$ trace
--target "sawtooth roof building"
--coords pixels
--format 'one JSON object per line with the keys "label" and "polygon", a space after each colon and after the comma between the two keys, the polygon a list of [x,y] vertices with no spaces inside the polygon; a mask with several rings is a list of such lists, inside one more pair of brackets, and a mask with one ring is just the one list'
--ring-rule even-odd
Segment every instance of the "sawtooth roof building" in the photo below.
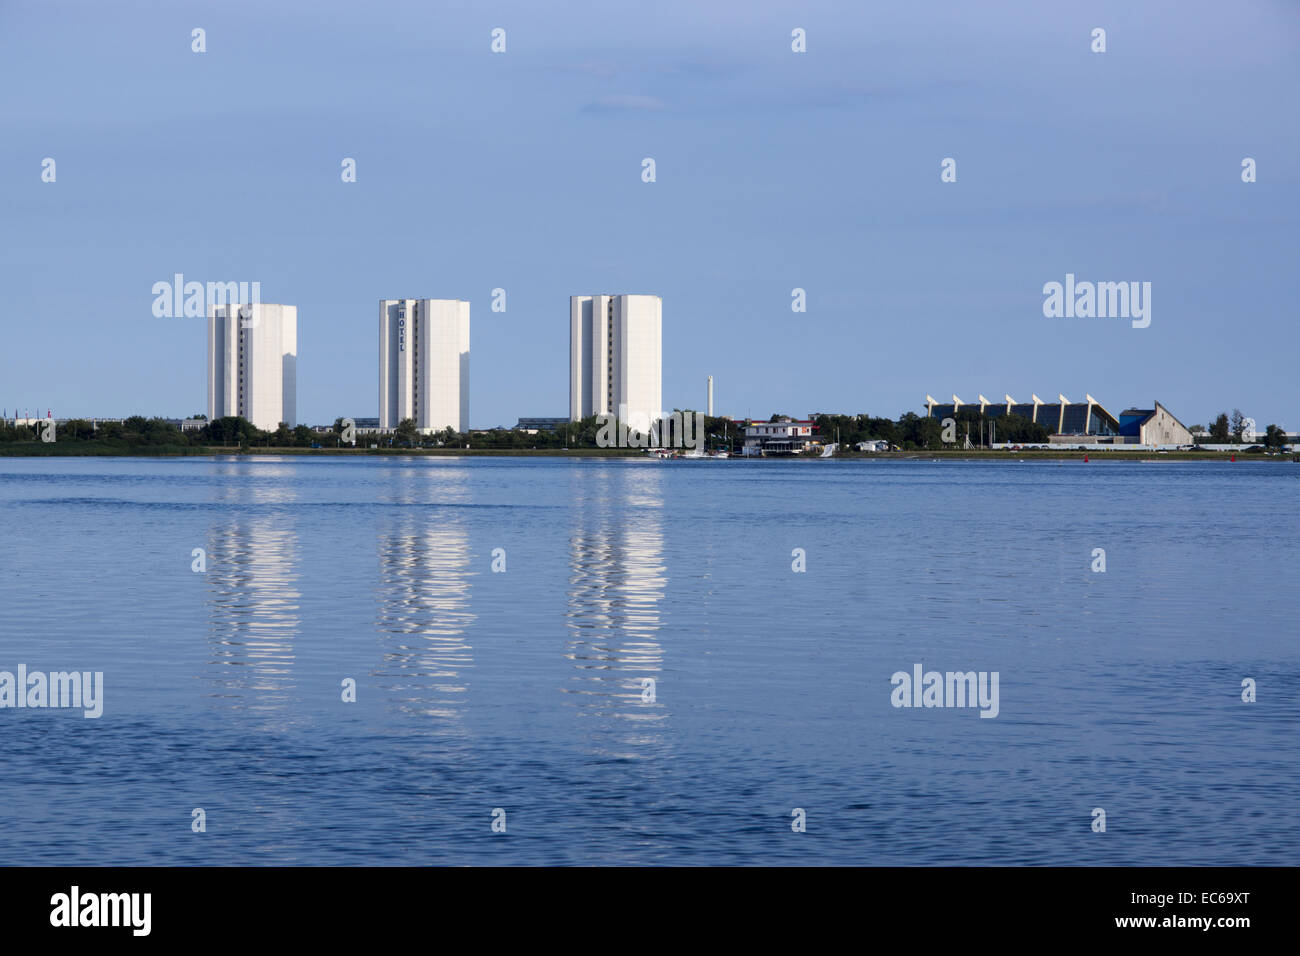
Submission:
{"label": "sawtooth roof building", "polygon": [[1173,445],[1190,444],[1194,441],[1189,430],[1157,401],[1152,409],[1128,409],[1116,417],[1090,395],[1082,402],[1072,402],[1061,393],[1056,401],[1046,402],[1033,394],[1029,403],[1016,402],[1009,394],[1000,402],[993,402],[981,395],[976,402],[964,402],[954,394],[951,402],[942,403],[926,395],[926,416],[941,419],[955,417],[959,410],[973,410],[989,421],[1008,415],[1015,415],[1048,428],[1051,441],[1055,443]]}
{"label": "sawtooth roof building", "polygon": [[959,410],[970,409],[977,411],[986,419],[994,419],[1007,415],[1014,415],[1045,426],[1052,436],[1111,438],[1120,434],[1121,422],[1088,394],[1085,402],[1071,402],[1062,394],[1056,402],[1044,402],[1034,394],[1030,403],[1018,403],[1008,394],[1002,402],[992,402],[980,395],[977,402],[962,402],[955,394],[951,403],[940,403],[927,394],[926,400],[927,416],[941,419],[955,416]]}

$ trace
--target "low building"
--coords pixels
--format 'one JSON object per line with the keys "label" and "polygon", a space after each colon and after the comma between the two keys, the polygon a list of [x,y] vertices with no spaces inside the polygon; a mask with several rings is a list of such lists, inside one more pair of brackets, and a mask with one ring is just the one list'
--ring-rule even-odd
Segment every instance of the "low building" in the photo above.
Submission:
{"label": "low building", "polygon": [[570,419],[563,417],[520,417],[514,429],[521,430],[534,434],[539,431],[554,431],[570,423]]}
{"label": "low building", "polygon": [[774,422],[750,421],[737,422],[738,427],[744,428],[744,442],[742,453],[744,457],[759,457],[777,455],[794,455],[819,447],[821,443],[814,435],[816,427],[811,420],[794,420],[788,417],[783,417]]}
{"label": "low building", "polygon": [[1156,400],[1152,409],[1128,409],[1120,413],[1120,434],[1125,442],[1146,445],[1188,445],[1194,443],[1191,431]]}
{"label": "low building", "polygon": [[883,452],[889,450],[889,442],[885,440],[869,440],[856,443],[855,447],[858,452]]}

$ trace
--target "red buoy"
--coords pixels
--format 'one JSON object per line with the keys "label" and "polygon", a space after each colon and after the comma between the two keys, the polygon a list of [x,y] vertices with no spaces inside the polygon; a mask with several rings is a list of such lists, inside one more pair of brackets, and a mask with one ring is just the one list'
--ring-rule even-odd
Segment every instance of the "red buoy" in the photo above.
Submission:
{"label": "red buoy", "polygon": [[1084,462],[1087,463],[1089,459],[1088,460],[1088,456],[1085,454]]}
{"label": "red buoy", "polygon": [[1230,456],[1230,462],[1235,462],[1235,454],[1234,454]]}

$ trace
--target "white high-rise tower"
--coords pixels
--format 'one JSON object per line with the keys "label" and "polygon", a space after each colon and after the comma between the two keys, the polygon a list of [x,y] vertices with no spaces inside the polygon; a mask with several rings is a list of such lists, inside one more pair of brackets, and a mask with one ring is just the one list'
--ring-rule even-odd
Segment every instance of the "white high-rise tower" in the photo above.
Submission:
{"label": "white high-rise tower", "polygon": [[438,431],[448,427],[462,433],[469,430],[469,381],[470,305],[468,301],[440,299],[381,300],[379,314],[379,424],[381,428],[395,428],[403,419],[412,418],[422,432]]}
{"label": "white high-rise tower", "polygon": [[214,305],[209,309],[207,360],[207,412],[209,420],[230,416],[241,416],[260,429],[274,431],[282,421],[291,426],[296,424],[297,311],[295,306],[264,303]]}
{"label": "white high-rise tower", "polygon": [[630,426],[639,430],[648,429],[663,413],[661,388],[662,366],[661,336],[662,299],[653,295],[596,295],[571,297],[570,352],[570,418],[575,421],[596,414],[612,414],[626,419]]}

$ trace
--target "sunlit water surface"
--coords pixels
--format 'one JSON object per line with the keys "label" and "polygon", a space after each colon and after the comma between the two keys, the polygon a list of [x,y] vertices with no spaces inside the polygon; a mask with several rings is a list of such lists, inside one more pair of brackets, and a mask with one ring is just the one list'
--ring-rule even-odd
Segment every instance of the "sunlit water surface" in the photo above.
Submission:
{"label": "sunlit water surface", "polygon": [[[547,459],[253,458],[0,460],[0,669],[103,671],[106,703],[99,720],[66,710],[0,709],[0,863],[9,864],[704,864],[1297,864],[1300,847],[1300,656],[1297,652],[1300,467],[1289,463],[844,461],[683,462]],[[891,674],[924,669],[999,672],[999,710],[891,707]],[[1242,679],[1256,680],[1258,701],[1242,702]],[[1106,833],[1092,832],[1093,808],[1106,810]],[[206,832],[191,831],[193,809],[206,811]],[[494,809],[505,810],[506,833],[492,832]],[[791,830],[796,807],[806,812],[806,833]],[[342,701],[347,678],[356,681],[356,703]]]}

